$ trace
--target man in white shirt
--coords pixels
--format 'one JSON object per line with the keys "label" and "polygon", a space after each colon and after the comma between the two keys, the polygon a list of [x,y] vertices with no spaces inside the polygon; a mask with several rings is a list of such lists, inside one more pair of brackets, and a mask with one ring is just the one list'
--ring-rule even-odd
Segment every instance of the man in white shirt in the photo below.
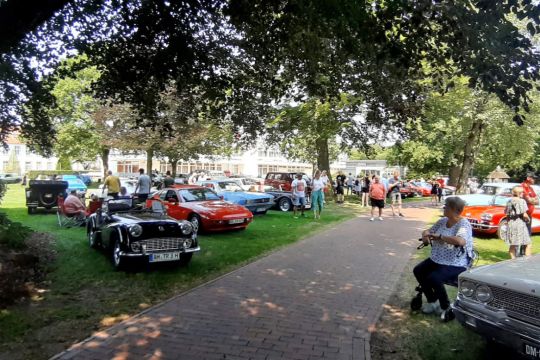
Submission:
{"label": "man in white shirt", "polygon": [[307,187],[306,181],[302,179],[302,174],[297,174],[291,185],[292,191],[294,210],[294,218],[298,218],[297,214],[299,206],[301,211],[301,216],[304,217],[305,215],[304,213],[306,201],[305,195],[306,185]]}
{"label": "man in white shirt", "polygon": [[151,180],[149,176],[144,174],[144,169],[140,168],[139,171],[140,175],[135,189],[134,193],[137,193],[139,201],[144,203],[147,199],[150,192],[151,186]]}

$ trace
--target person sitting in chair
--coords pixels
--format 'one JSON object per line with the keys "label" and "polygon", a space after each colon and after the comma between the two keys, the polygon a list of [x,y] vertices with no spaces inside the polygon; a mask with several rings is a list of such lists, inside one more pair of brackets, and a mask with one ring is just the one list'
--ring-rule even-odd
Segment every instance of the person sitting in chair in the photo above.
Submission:
{"label": "person sitting in chair", "polygon": [[87,211],[85,206],[77,195],[77,190],[71,190],[70,195],[68,195],[64,202],[64,207],[66,215],[71,216],[75,216],[82,219],[85,219],[87,215]]}
{"label": "person sitting in chair", "polygon": [[429,229],[422,232],[422,240],[424,244],[432,243],[431,256],[417,265],[413,271],[428,301],[422,307],[422,312],[426,314],[432,313],[445,318],[445,312],[451,307],[444,284],[456,282],[459,274],[469,268],[474,257],[473,248],[472,228],[468,220],[460,216],[466,203],[461,199],[456,197],[446,198],[444,209],[444,216],[440,219]]}

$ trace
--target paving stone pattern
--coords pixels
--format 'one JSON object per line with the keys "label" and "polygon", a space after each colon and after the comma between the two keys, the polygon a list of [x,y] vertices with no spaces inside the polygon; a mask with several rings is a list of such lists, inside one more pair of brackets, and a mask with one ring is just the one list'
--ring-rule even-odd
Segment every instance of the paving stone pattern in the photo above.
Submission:
{"label": "paving stone pattern", "polygon": [[371,222],[364,216],[342,223],[331,229],[285,248],[218,279],[174,298],[94,336],[58,355],[53,359],[241,359],[245,360],[300,359],[369,359],[369,335],[381,312],[382,306],[389,297],[404,267],[415,248],[420,231],[431,217],[433,210],[416,207],[405,210],[406,218],[387,218],[383,221]]}

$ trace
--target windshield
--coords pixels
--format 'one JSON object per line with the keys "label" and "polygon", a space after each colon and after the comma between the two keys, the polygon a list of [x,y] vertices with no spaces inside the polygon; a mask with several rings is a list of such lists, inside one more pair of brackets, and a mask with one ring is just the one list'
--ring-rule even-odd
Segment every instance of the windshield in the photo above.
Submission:
{"label": "windshield", "polygon": [[495,195],[503,193],[507,193],[511,191],[511,189],[506,189],[499,186],[485,185],[483,185],[480,189],[480,193],[488,195]]}
{"label": "windshield", "polygon": [[498,206],[506,206],[507,203],[510,198],[510,196],[495,196],[493,201],[493,205]]}
{"label": "windshield", "polygon": [[243,191],[243,190],[236,182],[232,181],[229,181],[225,182],[218,182],[218,187],[219,185],[220,190],[227,191]]}
{"label": "windshield", "polygon": [[204,188],[198,189],[187,189],[179,190],[180,195],[185,202],[201,201],[214,200],[221,200],[219,196],[210,189]]}

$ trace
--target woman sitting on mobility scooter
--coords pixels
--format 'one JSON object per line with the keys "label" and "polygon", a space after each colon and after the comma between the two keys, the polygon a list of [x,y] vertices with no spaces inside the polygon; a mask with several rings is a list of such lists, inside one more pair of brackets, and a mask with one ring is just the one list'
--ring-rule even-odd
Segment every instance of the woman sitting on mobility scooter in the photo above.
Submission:
{"label": "woman sitting on mobility scooter", "polygon": [[441,315],[441,319],[446,320],[446,312],[450,311],[450,303],[445,288],[444,283],[457,284],[458,275],[469,268],[474,257],[472,231],[469,221],[461,216],[465,203],[462,199],[455,197],[446,198],[444,209],[444,216],[429,229],[422,232],[422,240],[425,245],[432,243],[431,257],[416,265],[413,272],[428,302],[421,307],[423,313]]}

